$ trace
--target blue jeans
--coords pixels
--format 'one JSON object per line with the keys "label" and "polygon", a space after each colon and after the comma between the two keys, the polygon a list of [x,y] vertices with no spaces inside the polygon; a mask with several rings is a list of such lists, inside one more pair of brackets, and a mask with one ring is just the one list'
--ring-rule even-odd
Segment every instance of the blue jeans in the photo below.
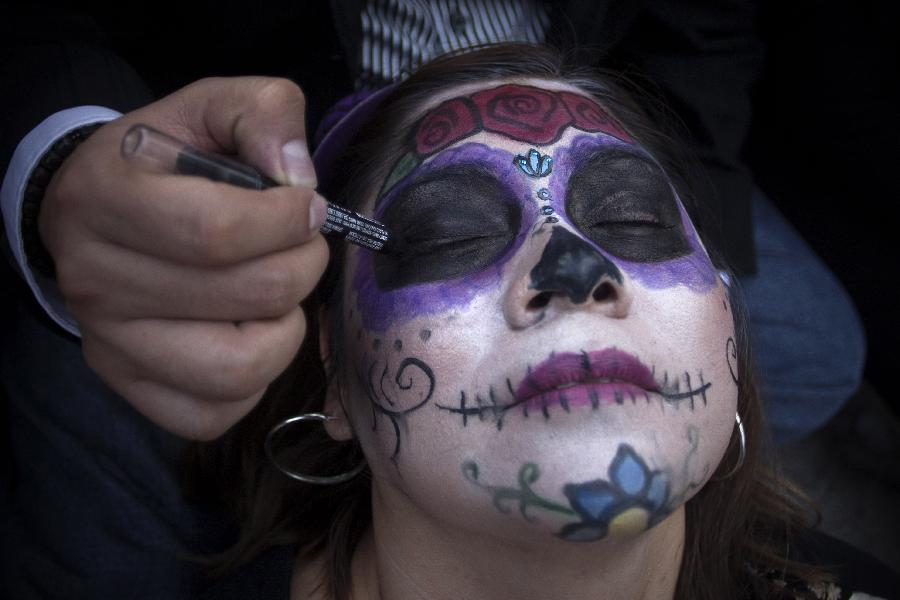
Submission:
{"label": "blue jeans", "polygon": [[866,351],[865,332],[852,301],[843,286],[814,253],[761,190],[755,187],[752,204],[758,271],[756,275],[740,277],[749,315],[751,336],[766,414],[775,442],[780,444],[802,438],[822,426],[837,413],[861,383]]}

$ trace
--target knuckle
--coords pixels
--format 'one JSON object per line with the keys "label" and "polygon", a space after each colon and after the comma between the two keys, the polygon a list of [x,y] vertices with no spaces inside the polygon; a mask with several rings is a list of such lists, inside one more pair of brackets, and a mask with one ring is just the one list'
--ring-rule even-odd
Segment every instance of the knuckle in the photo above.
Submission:
{"label": "knuckle", "polygon": [[271,267],[273,268],[262,269],[256,275],[257,279],[253,288],[253,296],[250,300],[259,308],[273,315],[282,315],[293,309],[300,300],[297,279],[289,269],[281,267]]}
{"label": "knuckle", "polygon": [[285,78],[263,78],[257,93],[257,101],[263,108],[279,108],[286,105],[305,104],[305,97],[301,89],[297,84],[290,80]]}
{"label": "knuckle", "polygon": [[62,257],[55,264],[57,283],[60,291],[67,302],[78,305],[89,305],[102,299],[98,288],[93,282],[81,269],[76,266],[76,261]]}
{"label": "knuckle", "polygon": [[218,389],[214,390],[214,395],[226,401],[232,401],[248,397],[263,386],[260,381],[262,369],[260,353],[252,351],[253,344],[235,344],[220,356],[219,377],[216,378],[219,384]]}
{"label": "knuckle", "polygon": [[233,216],[231,212],[226,210],[215,211],[197,210],[190,219],[187,233],[189,244],[198,261],[204,264],[220,265],[230,263],[235,259],[234,252],[235,244],[241,225],[241,221]]}

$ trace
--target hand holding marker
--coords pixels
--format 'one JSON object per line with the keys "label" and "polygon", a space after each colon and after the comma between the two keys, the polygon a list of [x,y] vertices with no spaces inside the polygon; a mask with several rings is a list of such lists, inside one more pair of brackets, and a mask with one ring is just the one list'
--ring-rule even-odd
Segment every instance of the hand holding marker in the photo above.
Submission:
{"label": "hand holding marker", "polygon": [[[131,127],[122,139],[121,153],[126,160],[171,173],[200,176],[210,180],[223,182],[245,188],[263,190],[280,184],[247,165],[226,157],[196,149],[170,136],[145,125],[139,124]],[[341,236],[349,242],[374,251],[391,252],[392,239],[383,224],[327,202],[326,222],[320,229],[320,233]]]}

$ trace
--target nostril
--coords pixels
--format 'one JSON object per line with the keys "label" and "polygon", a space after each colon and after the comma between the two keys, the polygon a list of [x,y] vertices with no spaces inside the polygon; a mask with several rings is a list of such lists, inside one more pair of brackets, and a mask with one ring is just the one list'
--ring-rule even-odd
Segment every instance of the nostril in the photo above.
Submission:
{"label": "nostril", "polygon": [[545,308],[549,304],[553,294],[549,291],[543,291],[532,298],[527,305],[527,310],[539,310]]}
{"label": "nostril", "polygon": [[599,302],[615,299],[616,294],[613,285],[608,282],[604,282],[595,288],[592,295],[594,301]]}

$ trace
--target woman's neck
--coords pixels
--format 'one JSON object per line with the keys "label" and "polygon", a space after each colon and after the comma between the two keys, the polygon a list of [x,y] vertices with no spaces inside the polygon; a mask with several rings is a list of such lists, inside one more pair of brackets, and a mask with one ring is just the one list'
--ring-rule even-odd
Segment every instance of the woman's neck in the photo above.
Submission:
{"label": "woman's neck", "polygon": [[650,531],[628,541],[577,543],[552,539],[536,548],[446,527],[411,507],[398,511],[396,496],[387,499],[376,493],[373,506],[374,523],[359,545],[353,561],[353,600],[441,600],[477,598],[481,600],[543,600],[547,598],[646,599],[673,598],[682,557],[684,538],[684,511],[682,506]]}

